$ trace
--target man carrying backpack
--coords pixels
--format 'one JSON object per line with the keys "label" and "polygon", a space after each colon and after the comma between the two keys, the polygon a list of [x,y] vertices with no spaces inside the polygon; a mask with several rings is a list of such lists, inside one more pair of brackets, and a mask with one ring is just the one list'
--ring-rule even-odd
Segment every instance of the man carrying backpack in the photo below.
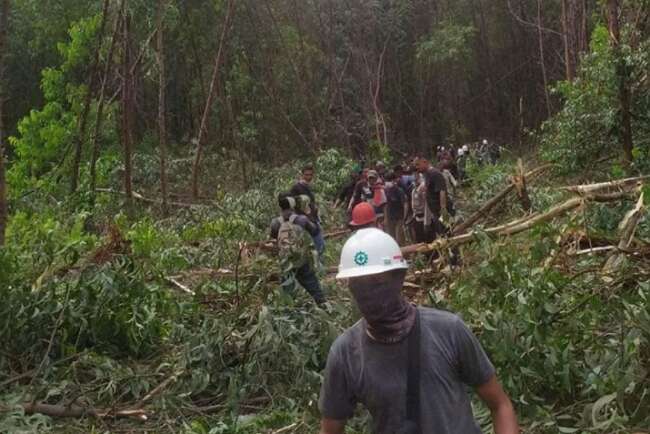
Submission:
{"label": "man carrying backpack", "polygon": [[291,295],[295,294],[296,282],[300,283],[313,298],[317,304],[322,305],[326,300],[315,270],[316,253],[312,238],[317,235],[319,230],[318,226],[305,215],[296,213],[296,200],[287,193],[281,193],[278,198],[278,203],[281,209],[281,215],[273,220],[271,224],[271,237],[277,241],[282,275],[282,288]]}
{"label": "man carrying backpack", "polygon": [[321,222],[319,214],[319,210],[315,195],[312,189],[312,183],[315,176],[315,170],[313,164],[308,164],[302,167],[301,178],[294,184],[289,192],[291,196],[296,197],[305,195],[309,197],[310,201],[310,211],[307,215],[309,218],[319,229],[317,234],[313,236],[317,252],[321,257],[324,253],[325,249],[325,242],[322,230]]}
{"label": "man carrying backpack", "polygon": [[343,246],[337,279],[347,279],[349,288],[363,318],[337,338],[330,349],[320,396],[321,434],[343,434],[347,420],[353,416],[357,403],[363,404],[371,413],[373,434],[480,434],[481,430],[473,417],[469,388],[474,390],[490,410],[495,434],[520,434],[512,403],[497,379],[494,368],[476,337],[459,317],[449,312],[412,305],[400,294],[408,268],[398,245],[390,236],[376,229],[364,229],[355,233]]}

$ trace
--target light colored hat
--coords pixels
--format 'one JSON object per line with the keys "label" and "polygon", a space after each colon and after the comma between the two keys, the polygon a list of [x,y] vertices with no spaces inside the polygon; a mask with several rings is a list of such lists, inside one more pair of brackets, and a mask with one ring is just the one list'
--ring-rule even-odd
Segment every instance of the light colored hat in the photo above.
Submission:
{"label": "light colored hat", "polygon": [[401,252],[399,245],[391,236],[380,230],[375,228],[370,228],[357,231],[354,235],[347,240],[342,250],[339,267],[339,272],[336,277],[338,279],[350,278],[378,274],[398,269],[407,269],[408,265]]}

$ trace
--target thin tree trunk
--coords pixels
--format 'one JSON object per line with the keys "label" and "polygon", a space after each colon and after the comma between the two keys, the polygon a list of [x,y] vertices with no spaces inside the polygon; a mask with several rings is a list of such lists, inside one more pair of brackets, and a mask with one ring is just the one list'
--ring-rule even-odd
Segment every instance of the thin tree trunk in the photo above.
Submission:
{"label": "thin tree trunk", "polygon": [[[90,170],[90,186],[91,194],[95,194],[96,184],[96,166],[99,155],[99,138],[103,121],[103,113],[105,104],[107,83],[111,72],[113,55],[118,40],[118,36],[121,30],[121,26],[123,22],[121,13],[118,13],[115,19],[115,24],[112,36],[111,41],[104,68],[95,121],[91,144],[92,152]],[[121,11],[125,0],[122,0],[118,10]]]}
{"label": "thin tree trunk", "polygon": [[207,126],[216,92],[217,84],[224,51],[234,9],[235,1],[229,0],[227,13],[221,35],[218,49],[214,64],[214,68],[209,90],[199,130],[197,141],[197,146],[196,153],[192,169],[191,180],[192,198],[197,201],[199,197],[199,188],[198,181],[201,165],[204,138],[207,132]]}
{"label": "thin tree trunk", "polygon": [[572,23],[569,18],[569,9],[568,0],[561,0],[562,12],[563,43],[564,47],[564,54],[565,68],[566,80],[573,81],[575,74],[575,66],[573,63],[570,42],[570,34],[573,30]]}
{"label": "thin tree trunk", "polygon": [[160,179],[163,213],[167,214],[168,210],[167,175],[167,141],[166,118],[166,86],[165,63],[164,40],[164,21],[165,9],[167,4],[167,0],[159,0],[158,5],[157,28],[157,52],[159,71],[159,93],[158,116],[160,164]]}
{"label": "thin tree trunk", "polygon": [[10,11],[10,4],[9,0],[2,0],[0,12],[0,246],[3,246],[5,241],[5,233],[7,218],[7,203],[5,171],[5,145],[4,116],[5,83],[4,78],[5,66],[4,61],[8,35],[8,19]]}
{"label": "thin tree trunk", "polygon": [[618,92],[620,116],[619,139],[623,153],[622,158],[624,165],[629,166],[633,160],[633,142],[631,122],[631,95],[629,85],[629,72],[620,49],[620,26],[619,19],[620,5],[619,0],[607,0],[607,15],[610,38],[610,41],[614,51],[616,66],[616,72],[618,80]]}
{"label": "thin tree trunk", "polygon": [[78,121],[78,127],[77,136],[75,140],[75,149],[70,189],[73,194],[78,188],[80,166],[82,154],[83,143],[86,130],[88,117],[93,94],[96,83],[97,70],[99,62],[99,57],[105,30],[108,13],[109,4],[109,0],[104,0],[101,22],[99,31],[97,35],[96,44],[93,61],[89,71],[89,84],[84,99],[83,111]]}
{"label": "thin tree trunk", "polygon": [[545,60],[543,40],[543,35],[542,8],[542,0],[537,0],[537,23],[538,37],[539,49],[540,63],[543,81],[545,100],[547,112],[548,117],[550,118],[552,113],[549,93],[547,73],[545,64]]}
{"label": "thin tree trunk", "polygon": [[123,51],[122,72],[121,109],[122,109],[121,124],[121,135],[123,147],[124,159],[124,188],[128,207],[131,208],[133,194],[132,187],[132,157],[133,135],[132,131],[133,89],[133,72],[131,66],[130,22],[127,12],[127,6],[125,1],[122,8],[123,22],[122,47]]}

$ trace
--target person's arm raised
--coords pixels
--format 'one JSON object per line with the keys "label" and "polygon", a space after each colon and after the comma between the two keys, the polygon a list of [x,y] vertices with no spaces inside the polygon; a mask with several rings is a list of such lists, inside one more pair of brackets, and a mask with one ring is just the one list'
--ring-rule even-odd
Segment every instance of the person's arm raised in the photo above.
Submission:
{"label": "person's arm raised", "polygon": [[486,383],[478,387],[477,392],[479,396],[486,404],[491,411],[495,434],[519,434],[520,430],[512,403],[494,374]]}
{"label": "person's arm raised", "polygon": [[345,429],[346,421],[342,420],[339,420],[323,418],[321,421],[320,434],[344,434]]}

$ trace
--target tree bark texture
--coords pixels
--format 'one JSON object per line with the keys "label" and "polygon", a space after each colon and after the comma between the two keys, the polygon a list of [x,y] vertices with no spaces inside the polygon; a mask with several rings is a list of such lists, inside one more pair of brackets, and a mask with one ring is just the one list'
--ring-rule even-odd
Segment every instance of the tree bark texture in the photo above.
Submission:
{"label": "tree bark texture", "polygon": [[607,0],[607,16],[610,40],[614,53],[616,65],[616,73],[618,81],[619,117],[619,140],[622,150],[622,161],[628,167],[633,161],[633,138],[631,122],[631,95],[629,83],[630,72],[620,48],[621,40],[619,16],[620,12],[620,0]]}
{"label": "tree bark texture", "polygon": [[133,191],[132,184],[132,172],[133,122],[133,80],[132,59],[130,35],[130,18],[127,12],[127,2],[125,1],[122,8],[123,21],[122,44],[122,63],[121,116],[121,136],[123,148],[124,168],[123,180],[127,203],[130,206],[132,202]]}
{"label": "tree bark texture", "polygon": [[[111,38],[111,42],[104,67],[103,71],[102,80],[97,107],[91,145],[92,151],[90,170],[90,191],[94,194],[96,186],[96,166],[99,155],[99,137],[101,133],[101,129],[103,122],[103,114],[106,101],[106,94],[107,86],[113,66],[113,57],[123,22],[122,13],[116,14],[114,29]],[[118,10],[122,11],[125,0],[122,0]]]}
{"label": "tree bark texture", "polygon": [[562,21],[564,52],[564,58],[566,79],[571,82],[575,79],[579,62],[580,56],[587,48],[588,41],[587,31],[587,11],[586,0],[561,0],[562,12]]}
{"label": "tree bark texture", "polygon": [[537,0],[537,27],[538,33],[539,55],[541,71],[543,80],[544,92],[547,114],[550,119],[552,113],[548,85],[548,77],[545,62],[545,57],[544,48],[543,37],[542,4],[542,0]]}
{"label": "tree bark texture", "polygon": [[8,35],[8,21],[10,10],[10,0],[1,0],[0,7],[0,246],[4,246],[8,210],[7,203],[7,193],[5,171],[5,133],[4,116],[5,86],[5,58]]}
{"label": "tree bark texture", "polygon": [[81,115],[78,120],[78,126],[77,135],[75,139],[75,147],[70,189],[74,193],[78,187],[80,167],[88,117],[93,94],[96,86],[97,70],[99,63],[101,47],[104,36],[105,28],[108,16],[109,0],[104,0],[100,28],[96,38],[96,45],[93,60],[89,70],[88,85],[84,98],[84,102]]}
{"label": "tree bark texture", "polygon": [[196,201],[200,195],[198,180],[200,173],[204,142],[210,116],[214,99],[216,95],[220,69],[223,59],[225,47],[234,10],[235,0],[230,0],[228,4],[228,9],[223,28],[221,33],[219,45],[215,59],[213,72],[209,90],[201,121],[197,139],[197,148],[192,170],[191,180],[192,198]]}
{"label": "tree bark texture", "polygon": [[159,0],[158,4],[157,29],[157,58],[159,70],[159,90],[158,113],[159,146],[160,166],[160,179],[162,206],[164,214],[168,213],[167,173],[167,139],[166,116],[166,87],[165,62],[164,39],[164,21],[165,11],[167,4],[167,0]]}

